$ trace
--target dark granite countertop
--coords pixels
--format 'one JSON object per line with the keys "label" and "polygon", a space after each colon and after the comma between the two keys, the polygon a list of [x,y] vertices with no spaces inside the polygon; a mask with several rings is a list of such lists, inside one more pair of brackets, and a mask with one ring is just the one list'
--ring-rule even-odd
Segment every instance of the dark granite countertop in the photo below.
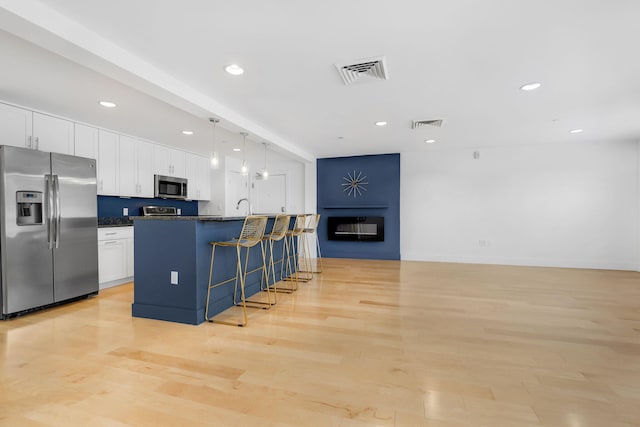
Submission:
{"label": "dark granite countertop", "polygon": [[215,221],[219,222],[244,220],[246,218],[243,216],[226,217],[224,216],[205,216],[207,215],[199,216],[164,216],[160,215],[158,216],[138,216],[130,217],[134,220],[168,220],[172,221],[181,220],[211,221]]}
{"label": "dark granite countertop", "polygon": [[126,216],[119,217],[98,217],[98,228],[109,227],[116,227],[133,226],[133,222],[132,217]]}

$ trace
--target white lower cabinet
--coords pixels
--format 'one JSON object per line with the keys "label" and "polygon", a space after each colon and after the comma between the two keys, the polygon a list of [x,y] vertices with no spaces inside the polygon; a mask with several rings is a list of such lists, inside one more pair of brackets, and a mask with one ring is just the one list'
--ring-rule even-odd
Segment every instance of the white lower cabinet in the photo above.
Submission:
{"label": "white lower cabinet", "polygon": [[127,239],[126,243],[127,273],[127,277],[133,277],[134,275],[134,241],[132,236],[130,239]]}
{"label": "white lower cabinet", "polygon": [[99,280],[101,289],[114,285],[130,281],[133,276],[133,227],[106,227],[98,229]]}

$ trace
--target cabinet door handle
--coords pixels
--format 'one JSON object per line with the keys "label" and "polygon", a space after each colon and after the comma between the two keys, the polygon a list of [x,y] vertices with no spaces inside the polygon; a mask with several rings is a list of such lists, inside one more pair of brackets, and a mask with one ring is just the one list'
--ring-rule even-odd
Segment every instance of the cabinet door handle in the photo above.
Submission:
{"label": "cabinet door handle", "polygon": [[100,183],[100,191],[103,191],[103,181],[101,178]]}
{"label": "cabinet door handle", "polygon": [[27,143],[27,148],[32,148],[32,144],[33,138],[32,136],[28,136]]}
{"label": "cabinet door handle", "polygon": [[35,140],[36,145],[35,148],[37,151],[39,148],[39,137],[36,137]]}

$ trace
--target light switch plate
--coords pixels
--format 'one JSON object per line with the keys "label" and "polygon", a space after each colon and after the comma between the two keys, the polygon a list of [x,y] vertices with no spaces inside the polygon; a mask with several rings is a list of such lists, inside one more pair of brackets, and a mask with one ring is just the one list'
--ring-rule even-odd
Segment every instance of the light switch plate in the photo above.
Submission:
{"label": "light switch plate", "polygon": [[178,285],[178,272],[176,271],[171,271],[171,284],[174,285]]}
{"label": "light switch plate", "polygon": [[123,212],[123,216],[127,216],[129,215],[129,211],[127,207],[123,207],[122,214]]}
{"label": "light switch plate", "polygon": [[181,215],[181,208],[177,208],[177,215]]}

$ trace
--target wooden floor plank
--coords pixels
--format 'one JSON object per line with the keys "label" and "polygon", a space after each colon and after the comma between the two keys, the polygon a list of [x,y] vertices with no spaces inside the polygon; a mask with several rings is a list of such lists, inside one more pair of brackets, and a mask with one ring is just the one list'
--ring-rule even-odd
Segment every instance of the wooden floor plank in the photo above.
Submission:
{"label": "wooden floor plank", "polygon": [[105,290],[98,297],[0,322],[0,426],[156,426],[160,425],[273,426],[333,426],[340,427],[381,426],[627,426],[640,425],[640,273],[633,272],[414,262],[325,259],[324,271],[293,294],[281,294],[272,310],[249,310],[249,327],[238,328],[206,323],[196,326],[131,317],[132,283]]}

